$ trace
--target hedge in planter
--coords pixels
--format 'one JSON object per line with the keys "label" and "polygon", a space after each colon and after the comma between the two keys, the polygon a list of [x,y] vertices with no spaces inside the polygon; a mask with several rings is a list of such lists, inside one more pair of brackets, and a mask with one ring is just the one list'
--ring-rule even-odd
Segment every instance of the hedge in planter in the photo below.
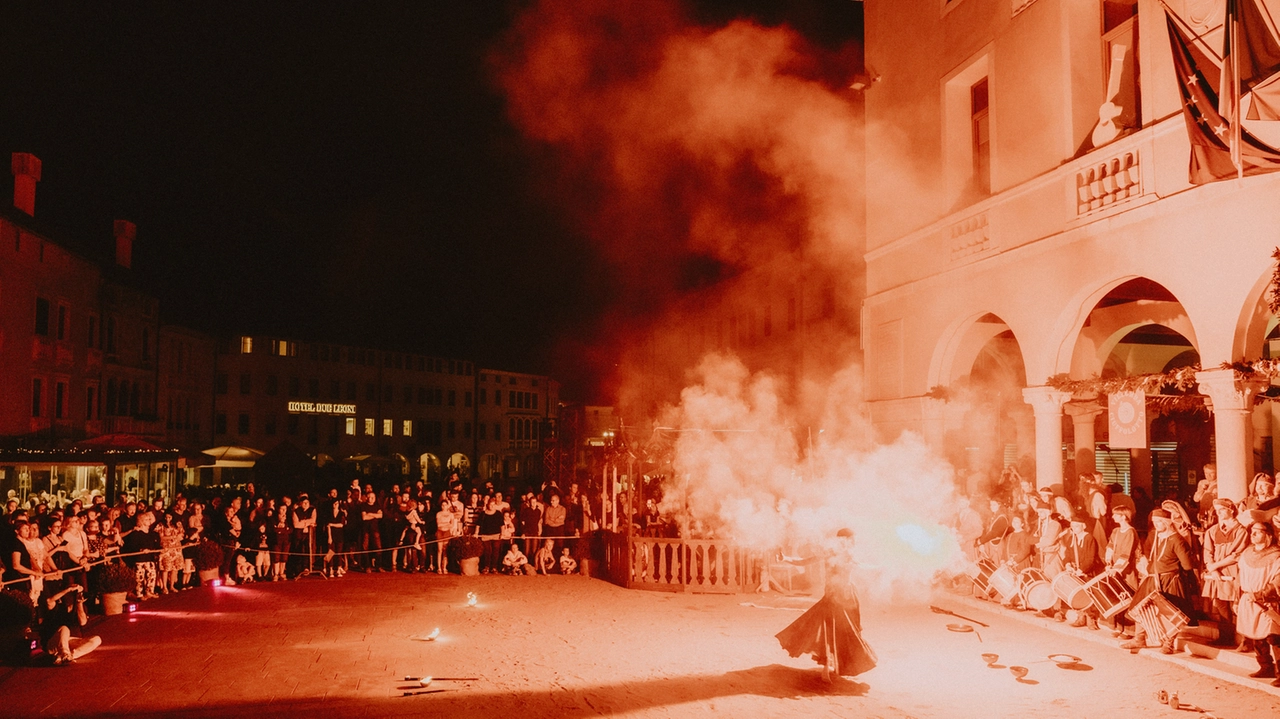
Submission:
{"label": "hedge in planter", "polygon": [[100,591],[104,594],[126,593],[132,591],[136,588],[136,575],[134,569],[120,561],[115,561],[105,566],[100,576]]}
{"label": "hedge in planter", "polygon": [[222,548],[215,542],[207,538],[203,538],[195,547],[192,559],[197,571],[206,571],[220,569],[224,556]]}

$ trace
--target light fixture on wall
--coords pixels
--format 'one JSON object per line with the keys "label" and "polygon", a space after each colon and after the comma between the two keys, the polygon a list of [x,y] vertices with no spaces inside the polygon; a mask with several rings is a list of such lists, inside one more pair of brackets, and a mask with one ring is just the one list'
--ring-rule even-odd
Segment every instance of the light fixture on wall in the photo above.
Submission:
{"label": "light fixture on wall", "polygon": [[864,92],[868,89],[875,83],[881,81],[881,76],[868,66],[861,72],[854,75],[849,88],[855,91]]}

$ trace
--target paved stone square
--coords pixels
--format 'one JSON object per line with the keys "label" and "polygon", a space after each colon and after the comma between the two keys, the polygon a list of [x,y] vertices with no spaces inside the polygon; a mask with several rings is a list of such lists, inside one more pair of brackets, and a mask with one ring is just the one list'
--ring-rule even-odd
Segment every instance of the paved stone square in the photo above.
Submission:
{"label": "paved stone square", "polygon": [[[627,715],[641,717],[1024,717],[1198,717],[1154,703],[1156,689],[1177,689],[1183,701],[1204,707],[1221,719],[1275,716],[1280,710],[1278,697],[1148,658],[957,603],[948,607],[993,626],[972,633],[948,631],[946,624],[962,621],[933,613],[925,606],[867,607],[863,623],[881,664],[856,682],[824,685],[811,659],[789,659],[772,637],[812,600],[764,595],[717,596],[630,591],[583,577],[452,577],[386,574],[194,590],[148,603],[135,615],[108,619],[96,627],[105,647],[71,667],[9,669],[0,681],[0,715],[7,717],[364,717],[433,716],[517,719]],[[434,681],[428,688],[448,691],[404,697],[423,688],[402,678],[423,675],[477,678],[468,682]],[[1056,651],[1080,656],[1082,665],[1065,671],[1045,658]],[[1021,683],[1007,670],[1012,664],[1030,671]],[[997,668],[989,668],[980,654],[998,653]],[[419,641],[438,626],[439,640]],[[467,607],[467,592],[476,593],[477,606]]]}

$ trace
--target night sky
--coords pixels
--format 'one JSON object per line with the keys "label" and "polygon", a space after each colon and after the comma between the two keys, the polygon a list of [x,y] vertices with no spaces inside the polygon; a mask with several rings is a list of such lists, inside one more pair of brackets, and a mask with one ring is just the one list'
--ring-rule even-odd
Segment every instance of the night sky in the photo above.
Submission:
{"label": "night sky", "polygon": [[[388,3],[241,3],[232,11],[199,3],[36,3],[0,10],[0,153],[33,152],[44,162],[35,215],[71,244],[109,258],[112,219],[129,219],[139,225],[133,271],[161,300],[165,320],[213,333],[261,333],[477,359],[482,365],[551,374],[565,381],[568,396],[592,401],[595,377],[562,349],[565,337],[589,342],[610,302],[610,268],[537,190],[549,157],[528,146],[508,122],[485,60],[525,3],[471,0]],[[744,15],[769,25],[788,23],[822,46],[837,47],[860,34],[860,7],[849,0],[698,0],[689,7],[695,21],[715,25]]]}

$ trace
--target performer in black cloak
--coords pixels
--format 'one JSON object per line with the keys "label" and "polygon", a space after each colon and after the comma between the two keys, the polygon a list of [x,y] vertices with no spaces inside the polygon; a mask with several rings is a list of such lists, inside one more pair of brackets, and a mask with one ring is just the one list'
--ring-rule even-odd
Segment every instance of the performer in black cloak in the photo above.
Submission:
{"label": "performer in black cloak", "polygon": [[854,542],[853,532],[846,528],[837,533],[837,549],[825,556],[826,582],[824,596],[794,622],[776,635],[782,647],[793,657],[809,653],[822,666],[824,679],[830,682],[832,675],[854,677],[876,667],[875,654],[861,636],[860,606],[852,580],[852,550]]}

